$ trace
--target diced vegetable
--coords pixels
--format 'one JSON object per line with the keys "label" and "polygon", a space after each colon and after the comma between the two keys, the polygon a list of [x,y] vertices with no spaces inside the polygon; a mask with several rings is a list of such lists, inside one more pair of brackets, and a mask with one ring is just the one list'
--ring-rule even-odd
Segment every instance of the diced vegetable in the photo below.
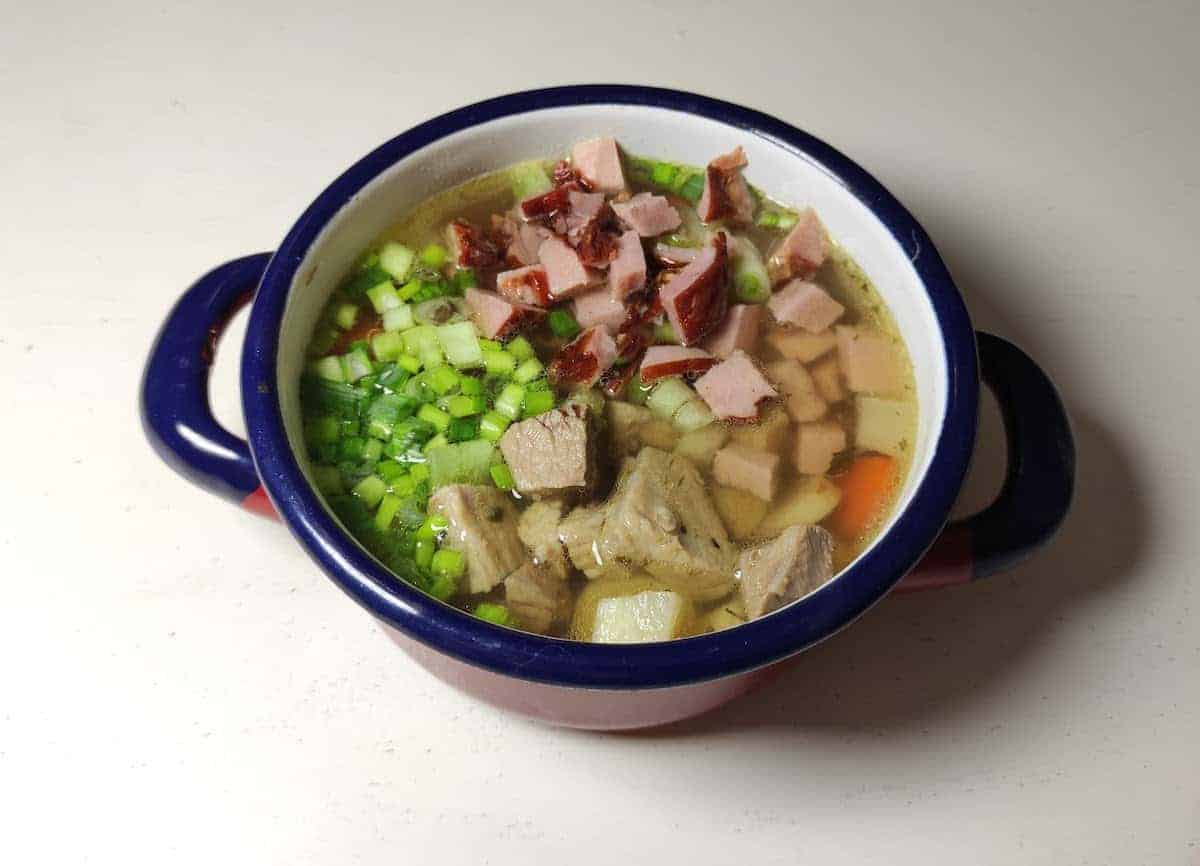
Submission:
{"label": "diced vegetable", "polygon": [[390,309],[398,307],[403,303],[391,281],[386,280],[367,290],[366,294],[376,312],[381,314]]}
{"label": "diced vegetable", "polygon": [[571,314],[561,309],[556,309],[551,311],[547,317],[547,323],[555,336],[565,339],[572,339],[579,334],[582,330],[579,324]]}
{"label": "diced vegetable", "polygon": [[892,457],[872,454],[855,457],[846,472],[833,478],[834,489],[840,491],[840,499],[829,520],[831,529],[845,540],[852,541],[860,537],[882,514],[885,507],[895,492],[897,480],[897,462]]}
{"label": "diced vegetable", "polygon": [[530,161],[514,165],[508,172],[513,196],[518,202],[549,191],[553,185],[542,164],[538,161]]}
{"label": "diced vegetable", "polygon": [[769,503],[750,493],[736,488],[717,485],[712,490],[713,502],[731,537],[735,540],[745,540],[755,535],[755,531],[770,507]]}
{"label": "diced vegetable", "polygon": [[446,365],[441,365],[427,371],[427,381],[430,387],[439,395],[446,395],[458,388],[462,377],[452,368]]}
{"label": "diced vegetable", "polygon": [[438,337],[447,360],[457,368],[475,368],[484,366],[484,358],[473,323],[467,321],[442,325],[437,328]]}
{"label": "diced vegetable", "polygon": [[472,440],[479,437],[480,427],[479,420],[475,418],[461,417],[463,418],[452,418],[445,432],[445,436],[448,442],[455,443]]}
{"label": "diced vegetable", "polygon": [[444,358],[436,327],[428,325],[419,325],[403,332],[406,354],[415,355],[425,367],[429,368],[438,366],[443,362]]}
{"label": "diced vegetable", "polygon": [[336,356],[328,356],[315,361],[312,365],[312,370],[314,374],[322,379],[335,382],[345,382],[345,377],[340,358]]}
{"label": "diced vegetable", "polygon": [[474,609],[474,616],[497,625],[512,627],[516,627],[515,619],[505,605],[494,603],[480,603]]}
{"label": "diced vegetable", "polygon": [[689,605],[682,595],[668,591],[645,591],[635,595],[602,599],[597,606],[591,639],[600,643],[637,643],[669,640],[683,633],[687,618]]}
{"label": "diced vegetable", "polygon": [[643,444],[666,451],[672,451],[676,446],[680,437],[679,432],[671,422],[663,419],[656,418],[639,426],[637,433],[638,437]]}
{"label": "diced vegetable", "polygon": [[732,281],[736,298],[740,303],[764,303],[771,297],[771,282],[764,262],[755,244],[744,236],[735,236],[730,259]]}
{"label": "diced vegetable", "polygon": [[407,279],[414,262],[414,253],[410,248],[395,242],[388,242],[381,248],[379,256],[379,266],[398,282],[402,282]]}
{"label": "diced vegetable", "polygon": [[475,271],[471,268],[460,268],[455,271],[451,280],[449,288],[454,295],[461,296],[467,288],[478,287],[478,280]]}
{"label": "diced vegetable", "polygon": [[842,496],[838,487],[823,476],[809,476],[803,478],[777,496],[768,513],[754,531],[757,537],[774,537],[791,525],[814,525],[821,522],[833,512]]}
{"label": "diced vegetable", "polygon": [[703,621],[709,631],[720,631],[743,624],[747,621],[744,606],[739,599],[736,603],[731,601],[723,604],[708,613]]}
{"label": "diced vegetable", "polygon": [[544,374],[544,367],[540,361],[536,358],[529,358],[521,363],[513,373],[513,378],[517,383],[526,384]]}
{"label": "diced vegetable", "polygon": [[912,427],[910,404],[899,401],[862,395],[856,395],[855,400],[856,413],[855,434],[855,444],[861,451],[875,451],[894,457],[901,457],[908,446]]}
{"label": "diced vegetable", "polygon": [[482,413],[486,408],[486,401],[481,395],[473,396],[458,394],[448,399],[446,408],[453,418],[463,418]]}
{"label": "diced vegetable", "polygon": [[348,303],[337,305],[334,315],[334,320],[338,327],[344,330],[348,330],[353,327],[358,317],[359,309],[358,304]]}
{"label": "diced vegetable", "polygon": [[349,382],[354,382],[372,372],[371,362],[364,349],[357,348],[341,357],[341,363],[344,379]]}
{"label": "diced vegetable", "polygon": [[396,332],[411,328],[414,324],[412,308],[408,304],[402,303],[397,306],[385,310],[383,314],[383,329],[388,332]]}
{"label": "diced vegetable", "polygon": [[552,392],[545,390],[537,390],[527,389],[523,402],[523,417],[527,418],[537,416],[554,408],[555,398]]}
{"label": "diced vegetable", "polygon": [[403,340],[398,333],[385,331],[375,335],[371,339],[371,349],[376,359],[380,361],[394,361],[403,353]]}
{"label": "diced vegetable", "polygon": [[387,486],[384,480],[375,475],[369,475],[358,482],[353,489],[353,494],[361,499],[370,509],[378,505],[385,493]]}
{"label": "diced vegetable", "polygon": [[705,181],[704,174],[698,172],[691,175],[677,188],[680,195],[689,201],[694,204],[699,201],[703,191]]}
{"label": "diced vegetable", "polygon": [[414,560],[418,567],[424,570],[429,570],[432,564],[433,558],[436,552],[436,544],[432,540],[424,539],[418,539],[415,543],[413,556]]}
{"label": "diced vegetable", "polygon": [[402,354],[396,359],[397,365],[410,373],[414,374],[420,371],[422,364],[419,358],[410,354]]}
{"label": "diced vegetable", "polygon": [[711,465],[715,454],[729,438],[729,429],[721,424],[712,423],[687,433],[680,438],[675,447],[675,453],[687,458],[703,469],[707,471]]}
{"label": "diced vegetable", "polygon": [[523,386],[515,383],[509,383],[498,395],[495,402],[495,410],[513,421],[520,416],[526,390]]}
{"label": "diced vegetable", "polygon": [[654,184],[665,187],[670,187],[675,179],[677,172],[676,166],[670,163],[664,162],[655,162],[651,172],[651,179]]}
{"label": "diced vegetable", "polygon": [[512,357],[518,361],[522,361],[536,357],[536,353],[532,345],[525,336],[518,335],[512,339],[506,344],[505,349]]}
{"label": "diced vegetable", "polygon": [[430,472],[430,481],[432,488],[436,489],[449,484],[459,483],[472,484],[487,484],[491,479],[490,468],[495,447],[488,441],[481,439],[474,440],[445,445],[429,450],[427,454]]}
{"label": "diced vegetable", "polygon": [[516,368],[516,360],[509,352],[502,350],[483,349],[481,351],[484,368],[488,374],[506,376],[511,375]]}
{"label": "diced vegetable", "polygon": [[389,494],[382,498],[375,516],[375,526],[381,530],[385,530],[389,529],[398,512],[403,501],[401,497]]}
{"label": "diced vegetable", "polygon": [[451,417],[448,413],[430,404],[423,404],[417,412],[417,417],[422,420],[430,424],[439,431],[445,431],[449,424]]}
{"label": "diced vegetable", "polygon": [[672,419],[676,412],[685,404],[696,398],[695,392],[678,377],[668,377],[659,381],[650,392],[646,400],[646,406],[657,415],[667,420]]}
{"label": "diced vegetable", "polygon": [[368,436],[383,440],[389,440],[392,436],[396,425],[399,421],[412,415],[416,407],[415,399],[399,394],[385,394],[375,399],[368,408],[365,417]]}
{"label": "diced vegetable", "polygon": [[485,414],[480,421],[480,435],[489,442],[497,442],[501,437],[511,422],[510,418],[497,411],[492,411]]}
{"label": "diced vegetable", "polygon": [[423,248],[420,254],[420,260],[423,265],[434,270],[440,270],[445,264],[448,258],[448,252],[442,245],[435,243],[431,243]]}
{"label": "diced vegetable", "polygon": [[511,491],[515,485],[515,481],[507,464],[503,463],[499,463],[490,467],[489,471],[492,478],[493,482],[498,489],[506,491]]}

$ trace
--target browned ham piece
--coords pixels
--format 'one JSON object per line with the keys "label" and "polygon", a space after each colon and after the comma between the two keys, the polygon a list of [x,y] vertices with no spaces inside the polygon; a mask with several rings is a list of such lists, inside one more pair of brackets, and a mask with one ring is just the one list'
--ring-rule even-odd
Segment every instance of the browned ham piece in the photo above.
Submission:
{"label": "browned ham piece", "polygon": [[724,232],[718,232],[697,257],[674,276],[659,290],[663,307],[680,342],[686,346],[696,345],[721,324],[727,310],[728,270],[727,238]]}
{"label": "browned ham piece", "polygon": [[608,279],[610,295],[615,299],[622,301],[645,287],[647,268],[644,252],[637,232],[630,230],[619,236],[616,242],[616,253],[609,266]]}
{"label": "browned ham piece", "polygon": [[609,194],[615,194],[625,189],[625,184],[618,145],[613,137],[602,137],[576,143],[572,150],[572,166],[593,190]]}
{"label": "browned ham piece", "polygon": [[563,384],[595,384],[613,363],[617,356],[616,342],[604,326],[596,325],[587,329],[574,340],[562,348],[549,365],[548,374],[553,381]]}
{"label": "browned ham piece", "polygon": [[494,266],[498,261],[497,249],[488,241],[470,224],[463,220],[455,219],[447,226],[446,234],[451,260],[460,267],[483,268]]}
{"label": "browned ham piece", "polygon": [[546,310],[530,305],[511,301],[493,292],[470,287],[466,292],[464,299],[471,311],[473,319],[486,338],[493,339],[502,338],[537,323],[546,315]]}
{"label": "browned ham piece", "polygon": [[717,359],[703,349],[668,345],[656,345],[648,348],[643,357],[640,368],[640,377],[643,382],[650,382],[667,376],[694,373],[703,373],[717,363]]}
{"label": "browned ham piece", "polygon": [[768,260],[768,270],[772,280],[777,283],[795,276],[806,278],[815,273],[825,261],[829,250],[829,241],[824,228],[814,211],[809,208],[800,213],[798,222],[771,253]]}
{"label": "browned ham piece", "polygon": [[748,185],[742,175],[742,170],[748,163],[743,149],[739,146],[732,151],[712,160],[706,168],[705,183],[697,208],[700,219],[706,223],[721,220],[733,223],[748,223],[753,219],[754,201]]}
{"label": "browned ham piece", "polygon": [[594,325],[603,325],[611,334],[616,334],[626,318],[626,307],[621,301],[614,299],[607,286],[600,286],[574,298],[573,304],[575,320],[585,329]]}
{"label": "browned ham piece", "polygon": [[511,302],[542,307],[550,306],[550,298],[548,277],[545,268],[539,263],[501,272],[496,277],[496,289],[499,294]]}
{"label": "browned ham piece", "polygon": [[618,218],[626,225],[642,237],[653,237],[678,228],[681,223],[681,218],[678,212],[665,197],[642,191],[625,202],[613,202],[612,207]]}

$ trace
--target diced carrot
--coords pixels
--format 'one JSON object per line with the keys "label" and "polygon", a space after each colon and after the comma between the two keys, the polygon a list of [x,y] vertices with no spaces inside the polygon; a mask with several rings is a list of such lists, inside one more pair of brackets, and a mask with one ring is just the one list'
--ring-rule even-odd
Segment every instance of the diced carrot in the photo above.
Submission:
{"label": "diced carrot", "polygon": [[875,454],[856,457],[845,472],[830,479],[842,490],[842,497],[837,507],[828,519],[830,528],[848,542],[856,540],[877,520],[892,494],[897,476],[896,461],[891,457]]}

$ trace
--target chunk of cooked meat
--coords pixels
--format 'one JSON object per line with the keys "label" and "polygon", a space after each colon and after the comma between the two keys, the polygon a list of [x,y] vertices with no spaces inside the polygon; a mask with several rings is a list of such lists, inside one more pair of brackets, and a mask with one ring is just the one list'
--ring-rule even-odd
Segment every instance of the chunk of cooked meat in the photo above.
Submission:
{"label": "chunk of cooked meat", "polygon": [[797,223],[771,254],[768,260],[768,271],[773,281],[777,283],[795,276],[809,277],[819,269],[826,259],[829,249],[829,240],[824,228],[814,210],[808,208],[801,212]]}
{"label": "chunk of cooked meat", "polygon": [[759,304],[738,304],[730,306],[724,319],[719,326],[710,333],[703,343],[703,348],[718,358],[727,359],[737,350],[752,352],[757,344],[763,318],[763,306]]}
{"label": "chunk of cooked meat", "polygon": [[736,349],[729,358],[714,366],[696,381],[696,390],[705,401],[716,417],[723,419],[752,420],[758,418],[758,404],[763,400],[777,396],[777,392],[745,353]]}
{"label": "chunk of cooked meat", "polygon": [[608,423],[606,437],[609,445],[608,452],[616,457],[631,456],[643,446],[638,434],[640,429],[657,418],[652,411],[642,406],[618,400],[608,400],[605,407],[605,415]]}
{"label": "chunk of cooked meat", "polygon": [[515,303],[542,307],[548,307],[550,303],[549,284],[545,268],[538,264],[532,264],[497,273],[496,278],[496,292],[508,300]]}
{"label": "chunk of cooked meat", "polygon": [[734,151],[715,158],[706,168],[704,189],[697,205],[698,216],[706,223],[718,220],[724,220],[734,223],[749,223],[754,217],[754,201],[748,186],[742,175],[742,169],[749,163],[743,150],[739,145]]}
{"label": "chunk of cooked meat", "polygon": [[515,616],[521,628],[532,632],[545,633],[566,622],[571,613],[571,595],[566,582],[531,562],[526,562],[504,580],[505,604]]}
{"label": "chunk of cooked meat", "polygon": [[520,515],[518,522],[518,535],[532,556],[535,564],[560,580],[565,580],[572,569],[559,534],[559,525],[564,516],[565,504],[561,499],[546,499],[532,502]]}
{"label": "chunk of cooked meat", "polygon": [[535,417],[510,426],[500,440],[499,446],[513,477],[516,489],[524,496],[542,497],[558,494],[585,494],[590,492],[596,480],[596,440],[595,420],[589,406],[569,403]]}
{"label": "chunk of cooked meat", "polygon": [[464,299],[472,314],[473,319],[485,337],[493,339],[506,337],[539,322],[547,314],[544,309],[509,300],[493,292],[472,287],[466,291]]}
{"label": "chunk of cooked meat", "polygon": [[632,461],[628,461],[610,499],[602,505],[574,510],[559,527],[573,563],[591,578],[642,569],[673,589],[697,601],[712,601],[726,594],[732,585],[732,572],[736,551],[707,493],[697,468],[687,459],[645,446]]}
{"label": "chunk of cooked meat", "polygon": [[703,373],[717,363],[717,359],[702,349],[668,345],[654,345],[646,350],[640,366],[640,376],[643,383],[648,383],[664,377],[675,375]]}
{"label": "chunk of cooked meat", "polygon": [[612,207],[618,218],[638,235],[642,237],[652,237],[677,229],[681,223],[681,218],[678,212],[664,196],[656,195],[646,192],[640,192],[625,202],[614,203]]}
{"label": "chunk of cooked meat", "polygon": [[467,581],[463,589],[470,594],[487,592],[504,580],[528,558],[517,534],[517,513],[512,499],[496,487],[476,485],[451,485],[436,489],[429,501],[430,512],[445,516],[449,523],[445,544],[465,555],[467,567]]}
{"label": "chunk of cooked meat", "polygon": [[626,317],[626,308],[622,302],[614,299],[607,286],[600,286],[574,298],[573,303],[574,317],[581,327],[586,328],[596,325],[601,325],[612,334],[616,334]]}
{"label": "chunk of cooked meat", "polygon": [[472,225],[463,220],[454,220],[447,226],[446,235],[452,261],[460,267],[484,268],[495,265],[499,259],[496,248]]}
{"label": "chunk of cooked meat", "polygon": [[547,372],[552,381],[559,384],[595,384],[612,365],[617,356],[616,343],[604,325],[594,325],[583,332],[570,343],[563,347],[551,362]]}
{"label": "chunk of cooked meat", "polygon": [[623,174],[619,150],[615,139],[611,137],[602,137],[576,143],[572,149],[572,166],[592,189],[609,194],[618,193],[625,189],[625,180]]}
{"label": "chunk of cooked meat", "polygon": [[602,282],[603,274],[586,267],[578,252],[557,236],[552,236],[543,241],[539,247],[538,255],[546,273],[549,295],[552,301],[559,300],[577,295]]}
{"label": "chunk of cooked meat", "polygon": [[718,231],[696,258],[669,280],[660,290],[661,303],[680,342],[686,346],[696,345],[721,324],[728,308],[728,263],[727,240],[725,233]]}
{"label": "chunk of cooked meat", "polygon": [[767,302],[768,307],[777,321],[797,326],[810,333],[820,333],[829,329],[845,313],[845,307],[833,298],[822,288],[814,283],[798,279],[794,279],[775,292]]}
{"label": "chunk of cooked meat", "polygon": [[616,241],[615,256],[609,265],[608,280],[608,290],[613,299],[623,301],[631,294],[641,291],[645,287],[647,272],[647,267],[643,248],[637,233],[631,230],[620,235]]}
{"label": "chunk of cooked meat", "polygon": [[805,595],[827,582],[832,576],[832,557],[834,542],[832,535],[821,526],[789,526],[776,539],[742,552],[738,561],[741,594],[749,617],[757,618]]}

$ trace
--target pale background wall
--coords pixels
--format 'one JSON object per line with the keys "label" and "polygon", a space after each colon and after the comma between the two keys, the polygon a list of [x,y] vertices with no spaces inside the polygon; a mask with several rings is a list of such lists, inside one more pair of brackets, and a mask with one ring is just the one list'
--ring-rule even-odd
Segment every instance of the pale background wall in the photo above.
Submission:
{"label": "pale background wall", "polygon": [[[1193,3],[631,3],[446,4],[154,3],[5,5],[0,41],[0,447],[6,461],[0,519],[0,859],[16,863],[583,863],[1200,863],[1200,621],[1197,600],[1197,285],[1200,7]],[[748,103],[824,137],[872,169],[927,226],[963,288],[978,324],[1021,342],[1058,381],[1075,419],[1080,462],[1077,508],[1053,549],[1015,572],[982,585],[883,602],[853,628],[806,655],[776,687],[705,719],[653,736],[598,736],[544,729],[467,701],[416,669],[307,560],[283,529],[251,520],[175,478],[152,457],[136,424],[135,391],[143,356],[163,312],[191,279],[225,257],[271,247],[326,181],[379,141],[447,108],[514,89],[587,79],[659,83]],[[227,350],[213,388],[222,415],[236,425],[235,348]],[[996,474],[993,426],[976,495]]]}

